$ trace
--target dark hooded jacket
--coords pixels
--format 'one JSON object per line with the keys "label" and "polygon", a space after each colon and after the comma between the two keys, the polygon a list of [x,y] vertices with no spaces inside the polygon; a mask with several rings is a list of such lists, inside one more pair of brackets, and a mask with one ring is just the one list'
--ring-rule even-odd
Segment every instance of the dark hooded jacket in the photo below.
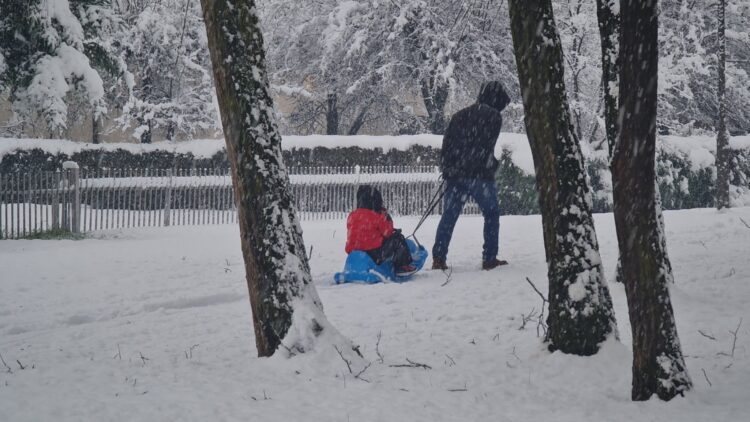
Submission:
{"label": "dark hooded jacket", "polygon": [[502,124],[501,111],[509,104],[510,99],[503,86],[499,81],[494,81],[485,84],[482,88],[476,103],[457,112],[452,118],[447,128],[443,139],[440,162],[442,172],[445,179],[456,178],[475,178],[489,180],[493,180],[498,163],[494,156],[495,145],[501,130]]}

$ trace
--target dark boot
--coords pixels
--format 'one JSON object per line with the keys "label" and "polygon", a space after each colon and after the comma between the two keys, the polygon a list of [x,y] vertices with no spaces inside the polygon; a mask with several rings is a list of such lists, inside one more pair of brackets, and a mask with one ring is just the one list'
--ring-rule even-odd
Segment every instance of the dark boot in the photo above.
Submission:
{"label": "dark boot", "polygon": [[448,270],[448,267],[446,261],[441,259],[433,259],[433,263],[432,268],[434,270],[439,270],[443,271]]}
{"label": "dark boot", "polygon": [[508,265],[508,262],[504,260],[492,259],[494,260],[483,262],[482,267],[483,270],[491,270],[496,268],[500,266]]}

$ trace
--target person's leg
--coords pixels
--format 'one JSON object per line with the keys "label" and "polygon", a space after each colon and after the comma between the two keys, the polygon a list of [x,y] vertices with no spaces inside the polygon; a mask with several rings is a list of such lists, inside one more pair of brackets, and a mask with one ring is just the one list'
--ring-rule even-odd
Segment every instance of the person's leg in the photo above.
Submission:
{"label": "person's leg", "polygon": [[490,262],[497,258],[499,247],[499,227],[500,209],[498,199],[498,191],[495,182],[490,180],[476,180],[471,184],[470,189],[471,195],[477,203],[484,217],[484,242],[482,258],[484,262]]}
{"label": "person's leg", "polygon": [[465,184],[456,180],[446,180],[445,189],[443,213],[437,228],[435,243],[432,250],[433,260],[438,260],[445,261],[447,257],[448,248],[456,222],[468,197]]}

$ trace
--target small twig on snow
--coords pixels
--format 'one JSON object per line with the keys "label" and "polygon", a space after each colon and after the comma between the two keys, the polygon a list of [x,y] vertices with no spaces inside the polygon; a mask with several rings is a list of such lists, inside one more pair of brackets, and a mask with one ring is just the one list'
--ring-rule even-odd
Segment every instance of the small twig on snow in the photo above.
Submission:
{"label": "small twig on snow", "polygon": [[450,363],[449,367],[450,366],[455,366],[456,364],[455,360],[449,355],[447,354],[444,355],[449,359]]}
{"label": "small twig on snow", "polygon": [[744,319],[740,318],[737,328],[732,332],[730,332],[733,336],[733,342],[731,352],[731,357],[734,357],[734,355],[736,348],[737,339],[737,335]]}
{"label": "small twig on snow", "polygon": [[117,345],[117,355],[116,353],[113,357],[113,359],[117,359],[120,360],[122,359],[120,347],[119,342]]}
{"label": "small twig on snow", "polygon": [[199,344],[193,344],[189,349],[185,351],[185,356],[187,360],[192,359],[193,355],[193,350],[198,347],[199,347]]}
{"label": "small twig on snow", "polygon": [[531,321],[537,316],[535,308],[532,308],[528,315],[521,313],[522,319],[522,323],[520,327],[517,329],[520,331],[525,329],[527,323]]}
{"label": "small twig on snow", "polygon": [[516,347],[514,346],[512,350],[512,356],[514,356],[519,362],[523,362],[522,361],[518,355],[516,353]]}
{"label": "small twig on snow", "polygon": [[708,377],[706,372],[704,368],[701,368],[702,371],[706,380],[710,387],[712,387],[712,384]]}
{"label": "small twig on snow", "polygon": [[144,366],[145,366],[147,361],[150,360],[150,359],[146,357],[140,352],[139,351],[139,356],[142,361],[143,365]]}
{"label": "small twig on snow", "polygon": [[541,298],[543,301],[543,303],[547,303],[548,301],[547,299],[535,285],[527,276],[526,279],[526,280],[532,287]]}
{"label": "small twig on snow", "polygon": [[20,362],[21,361],[17,359],[16,361],[18,365],[21,370],[25,370],[27,368]]}
{"label": "small twig on snow", "polygon": [[408,358],[406,358],[407,364],[402,364],[390,365],[388,366],[396,368],[399,367],[418,368],[422,368],[426,370],[430,370],[433,368],[432,367],[426,364],[420,363],[413,361]]}
{"label": "small twig on snow", "polygon": [[463,388],[452,389],[448,389],[447,391],[452,392],[467,392],[468,390],[466,384],[465,384]]}
{"label": "small twig on snow", "polygon": [[312,244],[311,244],[308,256],[308,261],[310,261],[312,257],[314,245]]}
{"label": "small twig on snow", "polygon": [[358,379],[365,382],[369,383],[370,381],[366,379],[361,377],[364,373],[368,370],[372,363],[368,363],[363,369],[356,374],[353,374],[355,379]]}
{"label": "small twig on snow", "polygon": [[745,226],[746,227],[749,229],[750,229],[750,224],[748,224],[745,220],[740,217],[739,219]]}
{"label": "small twig on snow", "polygon": [[544,321],[544,311],[545,305],[549,303],[548,300],[528,277],[526,277],[526,280],[532,287],[540,297],[542,301],[541,311],[538,317],[537,330],[537,337],[541,336],[540,335],[540,329],[546,337],[547,333],[547,327]]}
{"label": "small twig on snow", "polygon": [[733,337],[732,347],[730,353],[722,352],[717,353],[717,355],[727,356],[733,358],[736,348],[736,346],[738,335],[737,335],[744,319],[740,318],[739,322],[735,330],[733,331],[729,331],[730,335],[731,333]]}
{"label": "small twig on snow", "polygon": [[337,352],[341,358],[345,363],[347,367],[350,374],[353,373],[351,366],[351,362],[344,357],[342,352],[340,350],[335,344],[334,347],[334,348]]}
{"label": "small twig on snow", "polygon": [[443,271],[443,272],[446,278],[445,282],[441,284],[441,287],[443,287],[450,283],[452,280],[452,275],[453,269],[451,266],[448,271]]}
{"label": "small twig on snow", "polygon": [[0,354],[0,360],[6,369],[6,372],[10,374],[12,374],[13,373],[11,367],[7,365],[7,364],[4,360],[2,356],[2,354]]}
{"label": "small twig on snow", "polygon": [[344,356],[340,349],[334,344],[334,348],[345,363],[347,367],[350,374],[354,376],[355,379],[358,379],[369,383],[369,380],[365,379],[361,377],[369,368],[372,365],[369,363],[360,371],[355,374],[352,369],[351,365],[351,361],[347,360]]}
{"label": "small twig on snow", "polygon": [[375,350],[379,360],[379,363],[384,363],[384,358],[382,354],[379,349],[379,345],[381,340],[382,335],[382,331],[380,331],[377,336],[377,340]]}
{"label": "small twig on snow", "polygon": [[716,338],[710,335],[705,333],[701,330],[698,330],[699,334],[705,337],[714,341],[716,341]]}

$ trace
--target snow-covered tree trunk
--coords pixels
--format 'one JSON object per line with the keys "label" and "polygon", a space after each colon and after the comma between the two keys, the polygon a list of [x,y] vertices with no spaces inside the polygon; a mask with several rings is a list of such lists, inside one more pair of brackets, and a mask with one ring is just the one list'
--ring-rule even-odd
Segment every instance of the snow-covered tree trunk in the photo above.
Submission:
{"label": "snow-covered tree trunk", "polygon": [[718,48],[718,90],[717,94],[718,106],[717,133],[716,167],[717,171],[716,188],[716,207],[720,209],[731,207],[729,190],[730,186],[730,167],[731,157],[728,134],[726,124],[726,114],[727,110],[726,97],[726,45],[725,26],[726,0],[719,0],[717,5],[718,11],[718,32],[717,36]]}
{"label": "snow-covered tree trunk", "polygon": [[352,347],[327,321],[312,281],[305,249],[289,186],[289,178],[282,161],[281,138],[276,125],[266,70],[263,41],[254,0],[201,0],[218,99],[239,214],[241,244],[244,257],[258,352],[260,356],[271,356],[280,348],[292,355],[310,350],[324,337],[331,343]]}
{"label": "snow-covered tree trunk", "polygon": [[[611,159],[618,134],[619,90],[619,35],[620,29],[619,0],[597,0],[597,15],[601,47],[602,75],[602,88],[604,99],[604,116],[609,158]],[[622,282],[622,265],[618,255],[615,277],[615,282]]]}
{"label": "snow-covered tree trunk", "polygon": [[602,66],[602,83],[604,99],[604,114],[608,149],[610,157],[617,139],[618,123],[619,72],[619,33],[620,29],[619,0],[597,0],[597,16],[601,42]]}
{"label": "snow-covered tree trunk", "polygon": [[647,400],[654,394],[665,401],[691,388],[691,381],[687,372],[678,337],[669,292],[669,283],[673,276],[668,265],[663,231],[659,223],[655,175],[655,159],[658,69],[658,15],[657,0],[623,0],[621,4],[621,28],[628,28],[621,33],[620,113],[622,117],[619,137],[613,156],[614,211],[633,338],[633,373],[632,400]]}
{"label": "snow-covered tree trunk", "polygon": [[548,341],[550,349],[580,355],[590,355],[597,352],[600,344],[612,335],[616,335],[616,325],[610,294],[604,277],[591,210],[591,195],[587,180],[580,146],[572,128],[565,90],[562,49],[549,0],[513,0],[509,3],[513,39],[525,114],[525,123],[535,165],[537,186],[542,214],[549,283]]}

